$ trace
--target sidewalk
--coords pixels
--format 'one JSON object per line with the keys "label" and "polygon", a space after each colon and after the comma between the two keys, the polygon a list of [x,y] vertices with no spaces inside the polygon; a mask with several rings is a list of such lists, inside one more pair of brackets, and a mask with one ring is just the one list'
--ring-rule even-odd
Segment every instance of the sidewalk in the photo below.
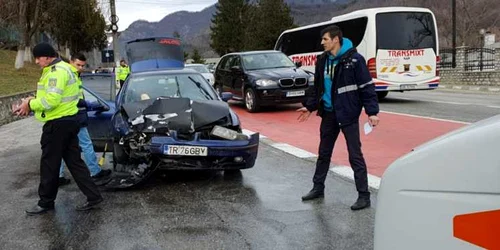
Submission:
{"label": "sidewalk", "polygon": [[500,86],[496,86],[478,85],[457,85],[449,84],[451,85],[445,84],[440,84],[438,89],[449,90],[459,90],[464,91],[479,92],[483,92],[500,93]]}

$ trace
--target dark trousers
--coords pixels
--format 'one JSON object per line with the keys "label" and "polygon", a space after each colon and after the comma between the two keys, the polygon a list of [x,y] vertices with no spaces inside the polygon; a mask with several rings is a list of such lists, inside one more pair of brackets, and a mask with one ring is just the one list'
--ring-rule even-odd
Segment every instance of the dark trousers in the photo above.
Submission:
{"label": "dark trousers", "polygon": [[59,182],[59,172],[62,158],[66,162],[68,169],[73,177],[78,186],[87,198],[88,201],[95,201],[102,198],[100,193],[97,187],[92,180],[90,176],[90,172],[81,158],[77,134],[80,128],[76,119],[60,119],[58,120],[48,121],[43,127],[41,139],[41,144],[42,154],[40,168],[41,178],[39,188],[39,194],[40,198],[38,205],[42,207],[53,207],[57,195]]}
{"label": "dark trousers", "polygon": [[125,81],[123,80],[119,80],[120,88],[122,88]]}
{"label": "dark trousers", "polygon": [[361,149],[361,145],[359,129],[359,122],[340,127],[336,119],[335,113],[325,111],[323,114],[320,129],[320,137],[319,154],[313,179],[314,189],[323,191],[325,187],[324,183],[329,169],[334,146],[340,132],[341,130],[346,140],[349,156],[349,161],[354,173],[356,188],[360,197],[369,198],[370,194],[368,190],[367,171],[366,164]]}

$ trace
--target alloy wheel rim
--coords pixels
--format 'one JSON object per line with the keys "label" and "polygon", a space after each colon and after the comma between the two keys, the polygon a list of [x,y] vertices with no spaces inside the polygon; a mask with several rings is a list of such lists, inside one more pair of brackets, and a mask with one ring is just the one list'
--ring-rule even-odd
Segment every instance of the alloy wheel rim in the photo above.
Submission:
{"label": "alloy wheel rim", "polygon": [[252,109],[254,104],[253,97],[252,93],[249,90],[246,94],[246,96],[245,100],[247,109],[251,110]]}

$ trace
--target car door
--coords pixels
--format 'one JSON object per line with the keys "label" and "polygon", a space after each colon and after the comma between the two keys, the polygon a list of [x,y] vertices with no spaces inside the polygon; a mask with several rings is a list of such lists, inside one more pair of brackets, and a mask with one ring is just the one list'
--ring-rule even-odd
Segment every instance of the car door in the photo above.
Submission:
{"label": "car door", "polygon": [[224,56],[220,61],[216,68],[215,73],[215,83],[216,83],[214,87],[217,89],[220,88],[219,92],[230,91],[227,86],[228,86],[227,81],[227,72],[225,69],[225,65],[227,64],[228,60],[231,56]]}
{"label": "car door", "polygon": [[231,62],[230,67],[230,79],[232,91],[233,94],[241,98],[243,97],[243,89],[242,91],[243,83],[243,77],[244,73],[243,70],[240,56],[235,56]]}
{"label": "car door", "polygon": [[110,151],[112,145],[109,143],[112,142],[112,131],[111,120],[116,111],[114,103],[111,101],[106,101],[90,90],[84,86],[83,89],[84,95],[86,100],[92,102],[98,102],[102,105],[106,107],[104,111],[91,111],[87,112],[88,116],[88,126],[87,128],[94,146],[95,151],[100,152],[104,151],[107,142],[107,151]]}
{"label": "car door", "polygon": [[[103,73],[101,74],[82,74],[81,77],[83,85],[83,92],[86,100],[92,102],[98,102],[110,110],[102,111],[93,111],[87,112],[88,116],[88,130],[96,151],[103,151],[107,142],[111,141],[112,137],[111,134],[112,130],[111,123],[111,119],[115,112],[115,106],[114,102],[116,97],[116,86],[114,83],[114,75]],[[112,149],[108,143],[107,151]]]}

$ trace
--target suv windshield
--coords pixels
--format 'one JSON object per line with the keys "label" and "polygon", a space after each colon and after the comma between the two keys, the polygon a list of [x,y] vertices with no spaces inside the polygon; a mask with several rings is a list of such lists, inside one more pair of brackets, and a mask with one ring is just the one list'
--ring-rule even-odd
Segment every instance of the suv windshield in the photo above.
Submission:
{"label": "suv windshield", "polygon": [[200,73],[209,73],[208,69],[204,66],[200,65],[186,65],[186,69],[187,68],[193,69]]}
{"label": "suv windshield", "polygon": [[124,103],[135,102],[150,99],[155,99],[159,97],[182,97],[189,98],[192,100],[216,100],[218,99],[216,94],[202,76],[198,74],[168,74],[166,75],[162,75],[136,76],[130,79],[125,93],[124,94]]}
{"label": "suv windshield", "polygon": [[277,53],[271,52],[273,53],[268,53],[250,54],[242,56],[244,68],[248,70],[254,70],[274,68],[295,67],[295,65],[285,54],[281,53]]}

